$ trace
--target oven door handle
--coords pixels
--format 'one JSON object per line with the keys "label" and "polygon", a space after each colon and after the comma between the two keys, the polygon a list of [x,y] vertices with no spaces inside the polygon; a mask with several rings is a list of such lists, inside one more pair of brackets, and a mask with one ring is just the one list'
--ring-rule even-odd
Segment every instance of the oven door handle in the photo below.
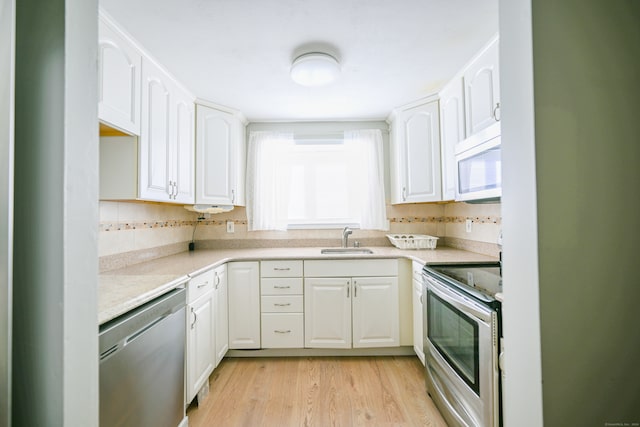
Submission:
{"label": "oven door handle", "polygon": [[442,298],[455,307],[466,314],[475,318],[475,319],[484,323],[490,324],[492,320],[492,310],[482,305],[459,293],[452,290],[447,286],[442,284],[426,275],[422,275],[427,285],[427,289]]}

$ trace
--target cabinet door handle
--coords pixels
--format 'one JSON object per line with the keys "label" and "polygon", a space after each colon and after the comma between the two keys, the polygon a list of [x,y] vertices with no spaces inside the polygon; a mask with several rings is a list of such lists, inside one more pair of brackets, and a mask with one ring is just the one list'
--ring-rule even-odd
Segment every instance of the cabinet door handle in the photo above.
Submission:
{"label": "cabinet door handle", "polygon": [[232,205],[235,201],[235,190],[232,189],[231,192],[231,199]]}
{"label": "cabinet door handle", "polygon": [[217,272],[215,274],[214,285],[215,283],[215,289],[218,289],[218,287],[220,283],[220,278]]}
{"label": "cabinet door handle", "polygon": [[190,327],[190,329],[194,329],[195,325],[197,321],[197,313],[193,310],[195,309],[191,308],[191,312],[193,315],[194,319]]}
{"label": "cabinet door handle", "polygon": [[278,285],[274,285],[274,289],[290,289],[291,287],[287,285],[287,286]]}
{"label": "cabinet door handle", "polygon": [[357,288],[358,290],[357,282],[354,281],[354,298],[358,297],[357,296]]}
{"label": "cabinet door handle", "polygon": [[289,267],[283,268],[276,267],[275,266],[274,271],[290,271],[291,269]]}
{"label": "cabinet door handle", "polygon": [[349,298],[350,294],[350,285],[348,281],[347,284],[347,296],[345,297]]}
{"label": "cabinet door handle", "polygon": [[402,190],[402,200],[405,201],[406,201],[406,187],[403,187]]}
{"label": "cabinet door handle", "polygon": [[497,121],[500,121],[500,117],[499,117],[498,113],[500,109],[500,104],[498,101],[495,106],[492,113],[493,118]]}
{"label": "cabinet door handle", "polygon": [[274,330],[274,333],[281,334],[287,334],[291,333],[291,330]]}
{"label": "cabinet door handle", "polygon": [[282,307],[289,306],[292,304],[290,303],[274,303],[274,306]]}

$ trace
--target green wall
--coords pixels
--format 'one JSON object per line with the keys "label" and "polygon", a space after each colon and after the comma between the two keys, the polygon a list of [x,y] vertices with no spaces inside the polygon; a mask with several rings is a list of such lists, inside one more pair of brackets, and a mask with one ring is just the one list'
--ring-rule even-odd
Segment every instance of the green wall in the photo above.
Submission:
{"label": "green wall", "polygon": [[597,1],[537,0],[532,2],[536,164],[537,175],[539,275],[544,426],[602,426],[606,423],[640,422],[640,172],[640,2],[632,0]]}

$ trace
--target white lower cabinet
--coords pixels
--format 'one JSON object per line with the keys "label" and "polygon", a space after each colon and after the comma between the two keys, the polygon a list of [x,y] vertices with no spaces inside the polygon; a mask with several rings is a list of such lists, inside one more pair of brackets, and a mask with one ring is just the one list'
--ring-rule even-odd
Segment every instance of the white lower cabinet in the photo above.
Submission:
{"label": "white lower cabinet", "polygon": [[351,348],[351,301],[350,297],[351,287],[351,278],[305,278],[305,348]]}
{"label": "white lower cabinet", "polygon": [[226,264],[217,268],[213,271],[214,275],[214,319],[215,341],[214,364],[217,367],[227,352],[229,348],[228,295],[228,283],[226,269]]}
{"label": "white lower cabinet", "polygon": [[[305,261],[305,276],[327,276],[333,274],[348,273],[349,277],[305,277],[304,283],[305,307],[305,348],[353,348],[392,347],[399,346],[399,300],[397,270],[397,260],[335,260],[333,261]],[[374,273],[376,277],[366,277]]]}
{"label": "white lower cabinet", "polygon": [[424,366],[425,363],[425,358],[423,344],[423,297],[422,274],[423,264],[413,261],[412,267],[413,273],[412,287],[413,303],[413,345],[415,353],[421,361]]}
{"label": "white lower cabinet", "polygon": [[303,264],[302,260],[279,260],[275,261],[261,261],[261,326],[262,348],[302,348],[304,344],[304,329]]}
{"label": "white lower cabinet", "polygon": [[261,345],[260,310],[260,264],[256,261],[248,262],[233,262],[227,263],[228,299],[228,315],[229,349],[259,349]]}
{"label": "white lower cabinet", "polygon": [[187,333],[186,370],[187,374],[186,387],[186,404],[190,403],[207,380],[214,368],[214,344],[215,340],[214,317],[214,277],[213,270],[194,277],[187,284]]}

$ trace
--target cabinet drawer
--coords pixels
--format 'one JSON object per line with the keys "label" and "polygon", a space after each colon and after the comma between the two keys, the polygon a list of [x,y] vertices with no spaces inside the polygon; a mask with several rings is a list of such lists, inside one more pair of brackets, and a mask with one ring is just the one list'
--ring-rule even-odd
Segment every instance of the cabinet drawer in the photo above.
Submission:
{"label": "cabinet drawer", "polygon": [[261,309],[262,313],[273,313],[296,312],[303,312],[304,303],[302,295],[297,295],[293,296],[262,296],[261,301]]}
{"label": "cabinet drawer", "polygon": [[304,322],[302,313],[268,313],[262,315],[262,348],[304,348]]}
{"label": "cabinet drawer", "polygon": [[211,270],[193,277],[189,281],[187,287],[187,303],[190,303],[196,300],[201,296],[209,292],[211,292],[214,288],[214,272],[215,271]]}
{"label": "cabinet drawer", "polygon": [[287,295],[296,294],[301,295],[303,292],[303,278],[263,278],[261,281],[261,295]]}
{"label": "cabinet drawer", "polygon": [[302,277],[303,273],[303,262],[300,260],[279,260],[275,261],[261,261],[261,277]]}

